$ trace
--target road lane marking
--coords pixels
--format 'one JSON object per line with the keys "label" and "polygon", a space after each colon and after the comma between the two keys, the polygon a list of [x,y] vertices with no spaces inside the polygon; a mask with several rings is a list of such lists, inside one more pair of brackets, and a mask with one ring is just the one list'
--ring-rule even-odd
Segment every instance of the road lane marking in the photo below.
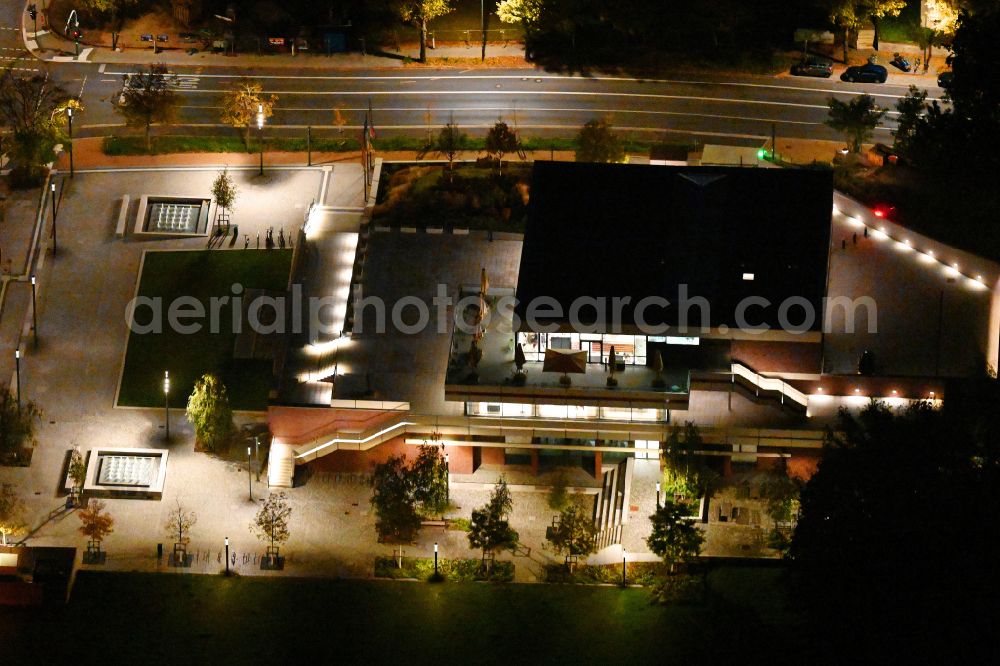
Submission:
{"label": "road lane marking", "polygon": [[[394,91],[292,91],[266,90],[262,92],[283,96],[358,96],[369,97],[391,95],[416,96],[420,95],[483,96],[487,95],[540,97],[549,96],[572,97],[615,97],[639,99],[689,100],[694,101],[765,105],[817,109],[829,109],[826,104],[807,104],[787,102],[702,96],[672,95],[649,93],[629,93],[574,91],[548,91],[544,92],[514,91],[489,89],[476,91],[416,91],[412,90]],[[229,91],[222,89],[198,89],[189,92],[212,94],[224,94]]]}
{"label": "road lane marking", "polygon": [[[726,136],[741,136],[741,135],[708,131],[670,128],[635,126],[615,126],[616,131],[668,132]],[[267,126],[273,129],[305,129],[309,127],[315,130],[325,129],[351,131],[363,129],[362,125],[327,125],[274,124]],[[441,129],[439,124],[379,124],[378,130],[414,130]],[[571,129],[579,132],[579,125],[547,124],[529,124],[519,123],[519,129]],[[169,127],[220,128],[233,129],[232,125],[221,123],[169,123]],[[471,123],[458,125],[462,128],[477,129],[490,129],[493,123]],[[803,121],[774,121],[751,118],[746,118],[745,121],[760,122],[791,122],[797,124],[824,125],[822,123],[811,123]],[[109,123],[82,126],[86,128],[125,127],[125,123]],[[874,131],[893,131],[893,128],[878,126]],[[770,134],[761,134],[761,138],[770,138]],[[162,125],[153,123],[154,128]],[[759,135],[747,135],[755,137]]]}

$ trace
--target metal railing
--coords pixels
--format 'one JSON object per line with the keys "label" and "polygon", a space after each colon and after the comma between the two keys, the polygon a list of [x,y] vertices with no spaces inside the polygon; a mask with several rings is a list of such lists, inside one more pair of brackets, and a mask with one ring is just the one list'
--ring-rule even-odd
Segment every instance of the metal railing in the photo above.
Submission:
{"label": "metal railing", "polygon": [[807,396],[780,378],[765,376],[744,364],[735,361],[730,364],[734,383],[737,377],[744,379],[754,387],[756,396],[760,397],[762,392],[777,394],[781,404],[785,404],[786,398],[804,407],[808,407],[808,400]]}

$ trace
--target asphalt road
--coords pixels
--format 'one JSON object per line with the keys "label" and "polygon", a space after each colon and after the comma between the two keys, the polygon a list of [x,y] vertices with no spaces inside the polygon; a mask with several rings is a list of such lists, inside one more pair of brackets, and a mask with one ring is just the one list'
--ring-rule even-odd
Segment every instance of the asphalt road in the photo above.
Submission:
{"label": "asphalt road", "polygon": [[[261,81],[266,92],[279,96],[275,113],[264,130],[271,135],[302,136],[310,125],[318,137],[359,130],[370,99],[379,136],[401,133],[421,135],[452,120],[474,136],[500,118],[517,127],[527,136],[571,136],[588,120],[607,117],[615,127],[638,138],[712,139],[767,139],[773,128],[779,137],[839,139],[839,135],[824,125],[829,97],[844,99],[865,92],[874,95],[881,107],[892,108],[909,83],[903,75],[884,85],[847,84],[835,79],[738,76],[700,74],[674,79],[648,80],[602,76],[566,76],[525,69],[499,70],[339,70],[328,74],[316,69],[256,68],[251,71],[237,67],[172,67],[182,102],[175,124],[156,130],[178,134],[219,134],[232,130],[219,122],[222,94],[235,80],[249,73]],[[49,73],[69,94],[80,96],[84,107],[75,124],[75,136],[106,136],[122,132],[125,124],[112,106],[119,95],[129,66],[68,63],[45,65],[26,57],[19,34],[10,28],[18,19],[18,10],[6,2],[0,10],[0,54],[3,64]],[[890,113],[875,132],[876,140],[890,141],[895,113]],[[942,91],[932,86],[929,97],[938,98]],[[337,125],[337,108],[344,125]]]}
{"label": "asphalt road", "polygon": [[[307,126],[328,133],[338,130],[335,109],[340,109],[345,131],[359,128],[370,99],[378,132],[419,134],[452,121],[474,133],[501,118],[528,135],[571,135],[590,119],[607,117],[617,129],[650,136],[769,138],[773,126],[780,137],[835,139],[839,136],[824,125],[829,97],[847,99],[864,91],[875,96],[879,104],[890,109],[906,91],[906,85],[868,85],[785,77],[735,77],[715,75],[688,76],[682,79],[644,80],[615,77],[574,77],[522,70],[421,70],[417,73],[380,70],[327,74],[278,68],[252,72],[267,92],[278,96],[275,113],[265,131],[300,136]],[[211,69],[177,67],[176,87],[184,99],[171,132],[194,134],[218,133],[226,128],[218,120],[224,90],[246,72],[237,68]],[[129,68],[107,65],[101,73],[95,65],[74,66],[89,73],[82,97],[86,113],[81,123],[81,137],[113,134],[123,123],[112,107]],[[890,113],[876,132],[876,139],[889,140],[895,113]],[[82,82],[78,76],[66,82],[70,91]],[[937,88],[929,89],[932,98],[941,95]]]}

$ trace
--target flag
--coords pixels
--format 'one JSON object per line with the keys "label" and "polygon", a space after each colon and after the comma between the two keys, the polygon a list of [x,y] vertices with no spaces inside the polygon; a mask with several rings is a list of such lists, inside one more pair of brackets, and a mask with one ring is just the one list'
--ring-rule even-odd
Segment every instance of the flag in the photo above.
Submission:
{"label": "flag", "polygon": [[371,99],[369,97],[368,104],[368,115],[366,119],[368,126],[368,132],[371,139],[376,138],[376,134],[373,119],[372,107],[371,103]]}

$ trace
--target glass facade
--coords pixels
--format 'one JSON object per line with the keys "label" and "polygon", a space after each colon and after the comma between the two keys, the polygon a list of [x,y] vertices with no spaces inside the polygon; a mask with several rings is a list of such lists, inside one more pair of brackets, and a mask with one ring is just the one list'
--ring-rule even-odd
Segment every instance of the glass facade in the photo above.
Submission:
{"label": "glass facade", "polygon": [[671,345],[699,345],[700,339],[696,337],[653,336],[614,334],[540,333],[528,332],[517,332],[516,341],[521,343],[527,362],[543,362],[546,349],[575,350],[587,351],[587,363],[607,364],[613,346],[618,364],[645,366],[647,362],[647,341],[665,343]]}
{"label": "glass facade", "polygon": [[560,419],[634,421],[668,421],[667,411],[663,409],[585,406],[573,405],[558,405],[485,402],[466,402],[466,412],[467,416]]}

